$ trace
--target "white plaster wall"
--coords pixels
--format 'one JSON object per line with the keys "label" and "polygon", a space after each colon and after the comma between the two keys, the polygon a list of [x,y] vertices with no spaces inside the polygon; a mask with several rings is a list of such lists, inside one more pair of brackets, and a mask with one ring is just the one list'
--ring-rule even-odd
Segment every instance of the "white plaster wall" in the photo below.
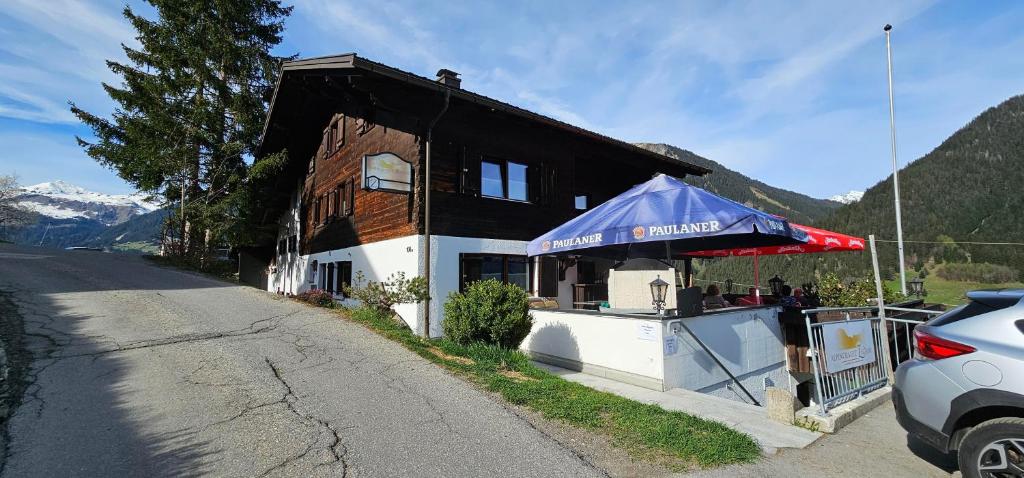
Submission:
{"label": "white plaster wall", "polygon": [[[769,380],[772,386],[790,390],[791,393],[796,394],[795,386],[790,386],[789,374],[784,363],[780,363],[742,375],[736,377],[740,382],[763,407],[766,401],[766,394],[764,386],[765,379]],[[696,391],[703,393],[741,402],[746,403],[751,403],[749,398],[733,381],[727,380]]]}
{"label": "white plaster wall", "polygon": [[609,306],[613,308],[654,310],[650,284],[655,278],[660,278],[669,284],[667,291],[665,309],[676,309],[676,272],[673,267],[666,270],[636,270],[618,271],[613,269],[609,271],[608,287],[609,293]]}
{"label": "white plaster wall", "polygon": [[[306,266],[298,252],[285,252],[276,255],[272,265],[271,272],[268,276],[268,291],[296,294],[304,290],[307,285],[304,280]],[[300,215],[301,207],[300,196],[296,193],[301,187],[301,181],[298,188],[293,191],[288,210],[283,213],[279,220],[278,242],[294,234],[297,238],[301,238],[301,220]]]}
{"label": "white plaster wall", "polygon": [[430,336],[435,337],[442,336],[443,305],[447,299],[448,294],[459,289],[459,255],[463,253],[483,253],[517,255],[526,255],[527,241],[522,241],[458,237],[433,235],[431,239],[431,267]]}
{"label": "white plaster wall", "polygon": [[[763,378],[770,378],[777,386],[788,387],[785,371],[785,351],[776,308],[753,308],[724,312],[683,319],[686,324],[718,358],[748,389],[760,401],[763,397]],[[676,353],[665,356],[665,385],[669,388],[680,388],[698,391],[721,391],[715,394],[736,398],[742,393],[738,388],[731,392],[732,382],[728,376],[700,346],[683,330],[676,335]],[[665,336],[671,335],[671,322],[665,322]]]}
{"label": "white plaster wall", "polygon": [[[270,274],[269,290],[297,294],[309,289],[313,282],[308,268],[314,259],[319,263],[352,260],[353,279],[357,271],[362,271],[367,279],[379,281],[398,271],[404,271],[408,277],[422,276],[425,270],[425,236],[415,235],[308,255],[288,254],[288,259],[278,265],[278,272]],[[449,294],[459,289],[459,255],[465,253],[481,253],[519,255],[526,255],[526,241],[440,236],[431,236],[430,334],[432,338],[442,336],[443,306]],[[419,305],[405,304],[396,307],[397,311],[414,331],[422,333],[423,325],[422,320],[428,304],[424,303]],[[559,282],[559,305],[571,309],[572,295],[571,283],[575,282],[576,270],[574,266],[566,271],[566,281]],[[298,222],[298,212],[287,216]]]}
{"label": "white plaster wall", "polygon": [[[647,320],[605,315],[537,310],[532,310],[535,325],[521,346],[523,350],[537,352],[570,360],[661,380],[663,375],[663,328],[660,319]],[[652,329],[652,335],[641,334],[641,324]]]}
{"label": "white plaster wall", "polygon": [[559,281],[557,290],[558,294],[556,298],[555,298],[561,309],[574,309],[573,298],[573,286],[577,281],[577,265],[572,265],[566,269],[564,281]]}
{"label": "white plaster wall", "polygon": [[[393,273],[404,272],[408,279],[420,275],[419,267],[420,243],[419,236],[412,235],[351,247],[328,251],[302,256],[301,260],[307,268],[315,260],[318,264],[339,261],[352,261],[353,282],[357,277],[357,273],[362,272],[365,280],[380,281],[387,280]],[[394,308],[412,330],[417,331],[422,327],[420,313],[416,304],[399,304]],[[358,304],[350,300],[345,304],[354,306]],[[307,279],[306,289],[310,285]]]}

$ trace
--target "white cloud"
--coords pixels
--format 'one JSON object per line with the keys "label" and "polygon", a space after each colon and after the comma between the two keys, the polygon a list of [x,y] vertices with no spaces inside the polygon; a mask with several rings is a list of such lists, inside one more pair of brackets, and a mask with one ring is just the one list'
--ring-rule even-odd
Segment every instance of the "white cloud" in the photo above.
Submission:
{"label": "white cloud", "polygon": [[100,86],[101,81],[116,81],[116,77],[107,69],[104,62],[108,59],[124,59],[120,43],[134,44],[134,32],[120,14],[120,5],[113,3],[98,5],[67,0],[47,1],[16,0],[7,4],[0,15],[7,16],[15,27],[4,28],[0,35],[0,52],[5,53],[0,59],[0,98],[7,98],[0,106],[0,116],[45,123],[73,123],[77,119],[69,112],[67,102],[72,100],[87,108],[109,111],[109,102]]}
{"label": "white cloud", "polygon": [[[281,52],[314,56],[354,51],[360,55],[428,77],[443,66],[462,73],[464,88],[627,141],[662,141],[689,149],[769,183],[821,196],[869,186],[887,174],[888,146],[883,23],[896,25],[897,113],[902,163],[923,154],[974,115],[1021,89],[1020,79],[1024,72],[1024,33],[1017,27],[1024,19],[1022,7],[976,7],[964,19],[949,11],[959,5],[932,6],[931,0],[844,3],[809,1],[774,3],[758,1],[632,2],[610,4],[536,1],[494,4],[375,2],[344,0],[296,0]],[[98,82],[115,80],[102,61],[123,56],[118,43],[133,42],[134,31],[120,18],[120,3],[39,2],[18,0],[0,12],[0,115],[32,122],[73,123],[66,107],[68,98],[101,115],[112,108]],[[85,158],[79,152],[57,150],[51,157]]]}

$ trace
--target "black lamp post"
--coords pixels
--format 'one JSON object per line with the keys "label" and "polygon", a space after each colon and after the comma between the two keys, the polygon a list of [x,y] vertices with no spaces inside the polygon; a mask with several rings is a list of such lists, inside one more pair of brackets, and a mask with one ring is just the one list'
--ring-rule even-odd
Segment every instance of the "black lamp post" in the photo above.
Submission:
{"label": "black lamp post", "polygon": [[782,288],[787,282],[776,274],[773,278],[768,281],[773,295],[777,297],[781,297],[782,293]]}
{"label": "black lamp post", "polygon": [[920,277],[915,277],[908,281],[909,290],[908,291],[909,293],[918,297],[919,298],[927,294],[924,288],[924,282]]}
{"label": "black lamp post", "polygon": [[663,315],[664,308],[666,300],[666,296],[669,284],[660,278],[659,274],[656,279],[650,282],[650,286],[652,295],[653,303],[655,310],[658,315]]}

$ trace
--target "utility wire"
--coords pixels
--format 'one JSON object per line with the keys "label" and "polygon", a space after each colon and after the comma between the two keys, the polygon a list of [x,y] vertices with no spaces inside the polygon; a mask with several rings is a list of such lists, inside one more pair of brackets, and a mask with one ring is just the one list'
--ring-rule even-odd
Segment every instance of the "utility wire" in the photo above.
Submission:
{"label": "utility wire", "polygon": [[[1024,246],[1024,243],[1018,242],[982,242],[960,241],[947,242],[937,241],[922,241],[904,240],[904,243],[938,244],[948,244],[957,245],[961,244],[982,245],[1001,245]],[[881,242],[894,243],[898,241],[892,240],[877,239],[876,237],[876,242]]]}

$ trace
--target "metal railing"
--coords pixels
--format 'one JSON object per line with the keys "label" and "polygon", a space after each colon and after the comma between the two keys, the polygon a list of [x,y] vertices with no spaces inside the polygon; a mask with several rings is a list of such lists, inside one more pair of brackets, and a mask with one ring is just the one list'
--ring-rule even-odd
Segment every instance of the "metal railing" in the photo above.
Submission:
{"label": "metal railing", "polygon": [[[891,380],[892,372],[898,364],[913,357],[912,327],[925,321],[921,320],[888,317],[884,314],[878,314],[878,307],[842,307],[803,310],[809,339],[808,351],[815,380],[815,396],[820,415],[826,415],[833,408],[884,386]],[[839,321],[846,322],[868,321],[871,332],[874,356],[869,363],[839,371],[829,372],[822,354],[825,340],[823,326]],[[940,311],[884,306],[884,311],[891,311],[931,315],[944,313]],[[811,322],[815,318],[824,314],[842,314],[837,320]],[[853,317],[852,314],[863,315],[868,313],[868,317]]]}

